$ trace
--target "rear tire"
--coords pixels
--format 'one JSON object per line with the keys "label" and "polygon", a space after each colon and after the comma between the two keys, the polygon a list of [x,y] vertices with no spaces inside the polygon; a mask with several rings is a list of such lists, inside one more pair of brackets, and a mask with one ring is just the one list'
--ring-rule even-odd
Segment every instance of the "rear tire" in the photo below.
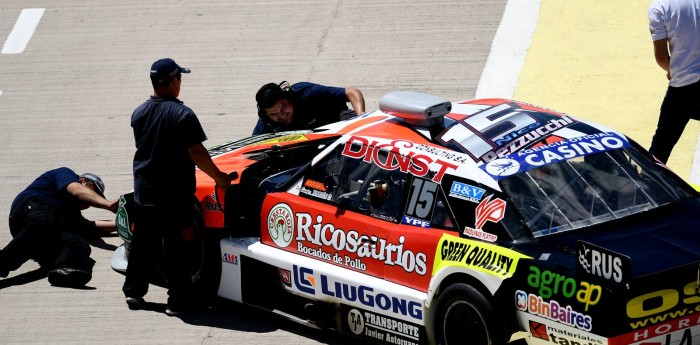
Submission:
{"label": "rear tire", "polygon": [[434,328],[437,344],[444,345],[456,345],[460,344],[479,345],[499,345],[504,344],[504,329],[502,321],[497,316],[492,305],[479,291],[466,284],[458,283],[449,286],[444,290],[438,299],[436,317],[434,323]]}

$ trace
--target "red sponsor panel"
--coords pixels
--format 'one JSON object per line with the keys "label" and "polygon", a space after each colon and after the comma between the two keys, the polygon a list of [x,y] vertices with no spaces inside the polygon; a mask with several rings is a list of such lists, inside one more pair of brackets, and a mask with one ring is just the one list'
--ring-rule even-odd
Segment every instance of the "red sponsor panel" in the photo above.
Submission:
{"label": "red sponsor panel", "polygon": [[268,195],[263,205],[261,224],[261,239],[263,243],[294,253],[313,258],[317,260],[385,279],[423,291],[427,291],[436,246],[443,232],[438,230],[429,233],[420,228],[395,224],[340,209],[336,207],[285,193],[275,193]]}
{"label": "red sponsor panel", "polygon": [[370,217],[342,210],[336,207],[286,193],[272,193],[266,198],[261,213],[261,239],[263,243],[294,253],[313,258],[317,260],[383,278],[384,274],[385,261],[391,261],[390,252],[397,244],[386,243],[392,224],[380,221]]}
{"label": "red sponsor panel", "polygon": [[680,331],[689,329],[694,334],[700,334],[700,314],[691,314],[684,317],[667,322],[658,324],[641,329],[636,330],[610,339],[609,344],[612,345],[645,344],[660,344],[667,345],[677,343],[677,342],[669,341],[678,335],[682,336],[686,333]]}
{"label": "red sponsor panel", "polygon": [[385,279],[394,282],[422,291],[427,291],[431,276],[437,246],[444,233],[453,233],[446,230],[441,230],[432,228],[428,229],[407,225],[400,225],[392,231],[388,242],[399,245],[396,249],[394,257],[398,259],[394,262],[387,261],[385,268]]}

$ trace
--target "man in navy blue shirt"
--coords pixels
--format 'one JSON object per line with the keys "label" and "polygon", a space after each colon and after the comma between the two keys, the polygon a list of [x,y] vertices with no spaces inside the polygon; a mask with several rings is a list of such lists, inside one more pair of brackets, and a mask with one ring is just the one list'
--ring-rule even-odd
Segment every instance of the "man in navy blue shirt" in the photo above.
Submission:
{"label": "man in navy blue shirt", "polygon": [[136,148],[133,163],[134,185],[134,232],[131,241],[125,282],[122,289],[126,297],[126,302],[130,309],[141,309],[145,304],[143,297],[148,291],[151,268],[161,252],[165,255],[163,269],[168,285],[167,315],[178,315],[199,307],[194,302],[192,279],[183,268],[187,265],[182,254],[185,250],[193,230],[196,181],[195,176],[195,165],[213,179],[218,187],[227,188],[232,180],[214,164],[207,150],[202,143],[207,138],[195,113],[177,98],[180,92],[182,73],[190,73],[189,69],[179,66],[174,60],[167,58],[153,62],[150,72],[154,95],[133,111],[131,119]]}
{"label": "man in navy blue shirt", "polygon": [[[269,83],[261,87],[256,94],[259,119],[253,131],[253,135],[283,131],[310,129],[336,122],[359,115],[364,114],[365,102],[363,95],[360,90],[348,87],[344,88],[332,87],[306,82],[296,83],[290,86],[286,81],[279,84]],[[353,110],[348,109],[347,102],[351,103]]]}
{"label": "man in navy blue shirt", "polygon": [[91,280],[95,261],[90,258],[91,248],[85,238],[96,237],[116,230],[115,221],[89,221],[82,216],[81,211],[91,206],[117,212],[118,200],[111,201],[104,198],[105,185],[97,175],[87,173],[79,176],[71,169],[63,167],[48,171],[41,175],[16,197],[12,203],[9,220],[9,224],[13,239],[4,249],[0,250],[0,277],[6,277],[10,271],[18,269],[22,264],[31,259],[35,260],[45,269],[49,269],[48,276],[49,281],[53,286],[81,287]]}

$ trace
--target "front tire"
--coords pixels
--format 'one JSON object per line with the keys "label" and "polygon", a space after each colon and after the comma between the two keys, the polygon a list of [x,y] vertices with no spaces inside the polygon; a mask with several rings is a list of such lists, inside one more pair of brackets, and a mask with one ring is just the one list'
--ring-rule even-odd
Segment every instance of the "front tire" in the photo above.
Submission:
{"label": "front tire", "polygon": [[479,291],[466,284],[459,283],[448,286],[438,298],[436,317],[434,325],[437,344],[444,345],[456,345],[460,344],[479,345],[497,345],[504,344],[504,329],[502,321],[497,316],[491,304]]}

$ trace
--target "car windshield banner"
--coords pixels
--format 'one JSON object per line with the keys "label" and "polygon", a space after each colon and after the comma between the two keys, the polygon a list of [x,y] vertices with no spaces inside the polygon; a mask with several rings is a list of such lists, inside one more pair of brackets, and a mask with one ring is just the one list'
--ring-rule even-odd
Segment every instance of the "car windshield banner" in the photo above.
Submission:
{"label": "car windshield banner", "polygon": [[629,143],[624,137],[612,132],[607,132],[588,135],[580,137],[562,140],[520,151],[507,157],[495,159],[479,167],[496,180],[500,180],[507,177],[533,169],[578,157],[629,147]]}

